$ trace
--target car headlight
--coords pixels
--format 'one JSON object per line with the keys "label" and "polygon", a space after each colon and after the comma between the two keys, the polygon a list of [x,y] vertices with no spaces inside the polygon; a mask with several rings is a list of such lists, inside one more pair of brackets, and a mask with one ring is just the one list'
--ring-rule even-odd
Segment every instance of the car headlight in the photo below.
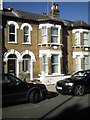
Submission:
{"label": "car headlight", "polygon": [[65,83],[65,85],[70,86],[74,85],[72,84],[74,83]]}

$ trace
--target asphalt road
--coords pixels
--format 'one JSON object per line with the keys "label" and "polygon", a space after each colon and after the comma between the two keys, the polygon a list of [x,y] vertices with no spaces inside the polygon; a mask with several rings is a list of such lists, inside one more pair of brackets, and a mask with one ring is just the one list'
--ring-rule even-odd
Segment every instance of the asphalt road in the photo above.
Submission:
{"label": "asphalt road", "polygon": [[80,116],[80,119],[85,117],[85,119],[89,116],[90,112],[90,102],[89,104],[90,98],[90,94],[85,95],[81,97],[74,97],[70,95],[65,95],[57,94],[59,93],[52,91],[54,92],[48,92],[48,93],[45,99],[40,102],[36,104],[28,103],[21,103],[7,106],[3,107],[2,112],[2,118],[27,118],[31,119],[29,118],[34,118],[42,120],[42,119],[47,118],[56,119],[61,118],[65,119],[70,118],[79,118]]}

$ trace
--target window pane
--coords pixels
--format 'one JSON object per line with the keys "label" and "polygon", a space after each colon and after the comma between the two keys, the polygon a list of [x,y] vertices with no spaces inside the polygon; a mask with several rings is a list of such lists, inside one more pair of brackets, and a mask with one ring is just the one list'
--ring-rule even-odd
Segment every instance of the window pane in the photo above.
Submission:
{"label": "window pane", "polygon": [[56,28],[51,28],[51,34],[54,35],[58,35],[58,29]]}
{"label": "window pane", "polygon": [[43,70],[46,74],[48,70],[48,66],[47,65],[43,65]]}
{"label": "window pane", "polygon": [[9,34],[9,41],[11,42],[15,42],[15,34]]}
{"label": "window pane", "polygon": [[45,54],[43,57],[43,63],[47,63],[47,58]]}
{"label": "window pane", "polygon": [[54,63],[58,63],[58,55],[53,55],[51,58],[52,61],[50,62]]}
{"label": "window pane", "polygon": [[46,43],[47,37],[47,31],[46,27],[42,27],[42,43]]}
{"label": "window pane", "polygon": [[42,36],[42,43],[46,43],[47,36]]}
{"label": "window pane", "polygon": [[29,60],[25,60],[24,58],[23,63],[23,71],[26,72],[30,70]]}
{"label": "window pane", "polygon": [[88,39],[88,33],[83,33],[83,37],[84,39]]}
{"label": "window pane", "polygon": [[88,40],[85,40],[84,38],[84,45],[88,45]]}
{"label": "window pane", "polygon": [[11,24],[9,27],[9,33],[15,33],[15,25]]}
{"label": "window pane", "polygon": [[24,41],[22,42],[29,42],[29,36],[28,35],[24,35]]}
{"label": "window pane", "polygon": [[58,43],[58,37],[56,36],[52,36],[51,38],[51,42],[54,43]]}
{"label": "window pane", "polygon": [[42,65],[43,68],[42,68],[45,73],[48,73],[48,62],[47,57],[48,56],[44,55],[43,54],[42,63],[43,67]]}
{"label": "window pane", "polygon": [[83,33],[83,37],[84,45],[88,45],[88,33]]}
{"label": "window pane", "polygon": [[88,64],[88,56],[85,56],[84,59],[84,64]]}
{"label": "window pane", "polygon": [[58,60],[58,55],[52,55],[51,60],[52,69],[52,73],[58,73],[58,63],[59,65]]}
{"label": "window pane", "polygon": [[58,73],[58,65],[52,65],[52,73]]}
{"label": "window pane", "polygon": [[29,29],[26,25],[23,29],[23,33],[25,34],[29,34]]}
{"label": "window pane", "polygon": [[46,27],[42,27],[42,36],[45,35],[46,35]]}
{"label": "window pane", "polygon": [[80,32],[76,32],[75,35],[75,44],[80,44],[79,33]]}

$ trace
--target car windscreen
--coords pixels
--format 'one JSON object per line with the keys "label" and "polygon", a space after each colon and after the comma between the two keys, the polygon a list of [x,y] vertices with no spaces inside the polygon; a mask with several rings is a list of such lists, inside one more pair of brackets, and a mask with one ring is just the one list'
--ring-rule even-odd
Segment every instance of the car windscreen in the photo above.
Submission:
{"label": "car windscreen", "polygon": [[90,75],[90,71],[80,71],[72,75],[72,77],[76,77],[81,78],[88,77]]}

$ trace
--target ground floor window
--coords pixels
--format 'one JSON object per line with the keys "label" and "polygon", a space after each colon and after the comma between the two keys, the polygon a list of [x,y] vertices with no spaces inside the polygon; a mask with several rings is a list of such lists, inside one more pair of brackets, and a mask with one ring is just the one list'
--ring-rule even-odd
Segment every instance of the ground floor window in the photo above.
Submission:
{"label": "ground floor window", "polygon": [[45,73],[48,73],[48,60],[46,55],[43,55],[42,60],[42,68]]}
{"label": "ground floor window", "polygon": [[29,72],[30,73],[31,64],[30,61],[30,56],[28,55],[24,55],[23,58],[22,66],[22,70],[25,72]]}
{"label": "ground floor window", "polygon": [[51,72],[54,73],[58,73],[59,62],[58,59],[58,55],[52,55],[51,58]]}
{"label": "ground floor window", "polygon": [[77,55],[75,61],[76,67],[76,71],[80,70],[81,68],[81,60],[80,55]]}
{"label": "ground floor window", "polygon": [[89,61],[89,56],[84,56],[84,69],[87,70],[88,69]]}

